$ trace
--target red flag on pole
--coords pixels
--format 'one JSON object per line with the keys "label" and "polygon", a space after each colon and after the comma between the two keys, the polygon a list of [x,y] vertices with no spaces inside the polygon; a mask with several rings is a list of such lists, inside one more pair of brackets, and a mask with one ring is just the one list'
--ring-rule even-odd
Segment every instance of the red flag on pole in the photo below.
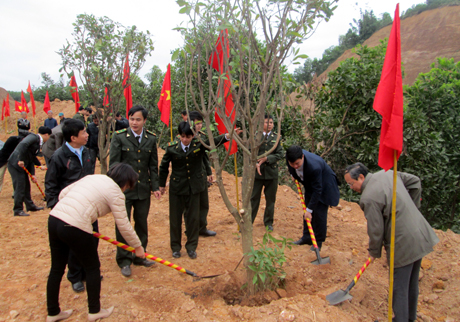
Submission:
{"label": "red flag on pole", "polygon": [[30,85],[30,81],[29,80],[29,84],[27,90],[27,91],[30,95],[30,99],[32,107],[33,117],[35,117],[36,113],[36,107],[34,99],[32,90]]}
{"label": "red flag on pole", "polygon": [[3,122],[4,118],[4,114],[6,109],[6,99],[3,100],[2,109],[1,119]]}
{"label": "red flag on pole", "polygon": [[9,95],[7,92],[6,105],[6,109],[4,111],[4,116],[6,117],[10,116],[10,106],[9,99]]}
{"label": "red flag on pole", "polygon": [[171,109],[171,85],[170,68],[170,64],[168,64],[167,70],[162,87],[160,98],[160,99],[158,103],[158,107],[161,114],[161,121],[168,126],[169,126],[170,115]]}
{"label": "red flag on pole", "polygon": [[29,113],[29,109],[25,98],[24,95],[23,91],[21,91],[21,104],[23,108],[23,111],[27,111],[25,112]]}
{"label": "red flag on pole", "polygon": [[389,39],[380,82],[376,92],[373,107],[378,113],[382,115],[382,119],[378,165],[385,170],[388,170],[394,166],[394,152],[396,149],[398,160],[402,151],[403,141],[403,89],[402,84],[401,61],[400,28],[399,3],[396,8],[393,24]]}
{"label": "red flag on pole", "polygon": [[128,113],[132,106],[132,93],[130,81],[130,76],[129,57],[129,53],[127,53],[126,58],[125,65],[124,63],[123,78],[123,83],[122,83],[124,90],[124,94],[126,101],[126,116],[128,119]]}
{"label": "red flag on pole", "polygon": [[103,104],[104,107],[108,107],[110,104],[108,95],[108,91],[107,87],[105,87],[105,91],[104,95]]}
{"label": "red flag on pole", "polygon": [[[71,78],[69,86],[71,87],[71,89],[70,91],[73,99],[75,103],[75,113],[78,113],[80,105],[79,101],[80,101],[78,92],[78,88],[74,74]],[[48,99],[49,101],[49,96]]]}
{"label": "red flag on pole", "polygon": [[22,105],[17,101],[15,101],[15,111],[19,112],[23,112],[24,111]]}
{"label": "red flag on pole", "polygon": [[[223,73],[224,69],[224,59],[228,60],[230,51],[228,36],[228,31],[226,28],[225,31],[221,31],[216,43],[216,49],[211,55],[209,59],[208,64],[210,65],[220,73]],[[231,122],[233,123],[235,116],[236,112],[234,109],[234,104],[232,95],[231,90],[231,85],[230,76],[227,72],[226,78],[223,85],[224,91],[225,115],[229,117]],[[215,114],[215,119],[218,124],[217,128],[220,134],[229,132],[225,126],[224,123],[216,111]],[[230,155],[237,152],[237,145],[234,140],[230,151]],[[228,141],[225,145],[228,152],[230,144]],[[220,79],[219,77],[218,86],[220,86],[221,77]],[[217,96],[220,97],[220,89]],[[226,51],[226,55],[224,55],[224,50]]]}
{"label": "red flag on pole", "polygon": [[48,91],[46,91],[46,93],[44,103],[43,109],[45,113],[49,113],[47,112],[51,109],[50,107],[50,103]]}

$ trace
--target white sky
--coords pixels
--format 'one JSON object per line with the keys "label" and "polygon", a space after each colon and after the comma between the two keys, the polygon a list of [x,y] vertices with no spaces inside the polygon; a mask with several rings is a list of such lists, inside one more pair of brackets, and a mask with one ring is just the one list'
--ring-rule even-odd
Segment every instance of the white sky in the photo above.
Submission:
{"label": "white sky", "polygon": [[[56,82],[60,77],[61,57],[56,53],[65,43],[66,39],[72,41],[73,25],[77,15],[82,13],[93,14],[97,17],[105,16],[127,27],[135,24],[140,31],[150,30],[156,48],[139,73],[142,78],[153,65],[158,65],[164,72],[171,57],[171,51],[181,46],[182,40],[180,34],[172,29],[180,24],[187,17],[178,13],[179,7],[174,0],[111,0],[83,0],[73,1],[51,0],[0,0],[0,87],[14,91],[26,90],[29,79],[33,86],[41,86],[41,72],[47,72]],[[301,45],[301,53],[320,58],[325,49],[338,43],[338,35],[346,33],[353,18],[359,19],[360,15],[359,8],[373,10],[377,18],[386,11],[393,17],[398,0],[339,0],[337,9],[328,23],[322,22],[313,36]],[[399,0],[401,13],[413,5],[424,2],[423,0]],[[288,70],[292,71],[300,65],[290,65]]]}

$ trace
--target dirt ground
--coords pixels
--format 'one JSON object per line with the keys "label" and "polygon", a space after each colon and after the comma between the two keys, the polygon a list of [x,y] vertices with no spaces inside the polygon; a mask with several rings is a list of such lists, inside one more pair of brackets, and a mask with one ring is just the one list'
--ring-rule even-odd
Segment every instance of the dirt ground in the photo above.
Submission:
{"label": "dirt ground", "polygon": [[[100,240],[99,251],[103,278],[101,297],[102,307],[115,306],[115,311],[107,321],[249,321],[384,321],[387,313],[388,271],[386,260],[380,258],[368,268],[351,292],[353,299],[336,306],[328,305],[325,296],[348,285],[367,258],[367,239],[365,218],[358,205],[341,200],[340,206],[329,210],[328,237],[320,254],[330,257],[331,265],[315,266],[309,263],[316,258],[307,246],[295,246],[286,252],[286,287],[275,292],[268,292],[246,299],[240,288],[244,282],[244,271],[241,265],[235,269],[242,256],[241,241],[235,222],[222,200],[216,183],[209,188],[210,204],[208,228],[217,231],[217,237],[200,238],[196,260],[190,260],[183,249],[181,258],[173,259],[169,245],[168,194],[158,201],[152,198],[149,220],[149,244],[147,252],[177,264],[199,275],[224,274],[216,278],[199,280],[157,263],[154,268],[132,267],[133,275],[129,278],[123,277],[115,261],[116,246]],[[13,217],[13,207],[11,178],[7,172],[0,198],[0,240],[3,250],[1,254],[0,321],[43,321],[46,315],[46,282],[50,267],[50,256],[47,229],[48,210],[31,213],[31,217]],[[460,267],[459,263],[460,237],[452,232],[436,231],[441,241],[423,262],[421,271],[418,321],[460,321]],[[275,213],[274,236],[283,236],[295,240],[302,235],[302,209],[297,194],[286,186],[279,186]],[[75,309],[69,321],[87,321],[87,293],[75,294],[65,277],[61,285],[60,303],[63,310]],[[99,220],[100,233],[111,237],[115,235],[113,218],[108,215]],[[254,244],[261,241],[264,233],[262,205],[254,226]],[[224,173],[224,182],[231,199],[236,203],[234,176]],[[37,205],[43,205],[41,192],[32,184],[32,196]],[[44,171],[36,169],[40,186],[44,189]],[[7,137],[2,130],[0,139],[4,141]],[[61,110],[52,106],[56,114]],[[47,116],[40,112],[41,119]]]}

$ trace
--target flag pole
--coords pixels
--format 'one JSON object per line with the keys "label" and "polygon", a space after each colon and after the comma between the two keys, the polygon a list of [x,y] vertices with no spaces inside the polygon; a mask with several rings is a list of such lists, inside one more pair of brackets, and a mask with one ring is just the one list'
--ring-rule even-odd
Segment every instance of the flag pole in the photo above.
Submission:
{"label": "flag pole", "polygon": [[170,104],[171,107],[170,112],[170,132],[171,142],[173,141],[173,137],[172,124],[172,105],[170,102],[171,106]]}
{"label": "flag pole", "polygon": [[394,258],[395,236],[396,209],[396,198],[397,176],[397,152],[398,151],[394,150],[394,158],[393,181],[393,189],[392,206],[391,229],[391,233],[390,256],[390,277],[389,286],[388,309],[388,321],[391,322],[393,313],[392,315],[393,309],[392,311],[394,280]]}

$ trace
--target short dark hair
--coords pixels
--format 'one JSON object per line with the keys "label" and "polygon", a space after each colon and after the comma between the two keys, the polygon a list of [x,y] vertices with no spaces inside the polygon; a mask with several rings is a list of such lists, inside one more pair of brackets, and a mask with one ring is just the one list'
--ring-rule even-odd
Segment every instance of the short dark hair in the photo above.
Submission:
{"label": "short dark hair", "polygon": [[45,126],[40,126],[38,130],[38,133],[41,134],[47,134],[51,135],[52,133],[51,129],[49,127]]}
{"label": "short dark hair", "polygon": [[85,108],[87,112],[88,111],[91,115],[93,112],[92,108],[88,107]]}
{"label": "short dark hair", "polygon": [[286,152],[286,157],[287,161],[293,163],[297,160],[302,158],[303,154],[303,151],[301,147],[296,145],[291,145]]}
{"label": "short dark hair", "polygon": [[265,114],[264,120],[265,119],[272,119],[273,121],[273,117],[269,114]]}
{"label": "short dark hair", "polygon": [[73,136],[78,137],[80,131],[84,130],[85,129],[85,125],[84,124],[81,120],[75,119],[65,119],[62,126],[62,131],[64,138],[66,142],[71,142],[71,137]]}
{"label": "short dark hair", "polygon": [[143,112],[142,113],[144,120],[147,119],[148,113],[148,112],[143,106],[139,105],[135,105],[130,109],[128,113],[128,117],[132,116],[135,113],[141,111],[139,112]]}
{"label": "short dark hair", "polygon": [[359,162],[357,163],[356,163],[347,167],[346,166],[345,173],[346,175],[348,173],[352,179],[356,180],[358,179],[360,174],[363,174],[364,177],[366,177],[368,173],[369,172],[367,167],[363,164]]}
{"label": "short dark hair", "polygon": [[189,111],[190,120],[193,121],[203,121],[203,118],[201,114],[197,111],[191,111],[190,113]]}
{"label": "short dark hair", "polygon": [[81,106],[79,107],[79,111],[85,110],[85,107]]}
{"label": "short dark hair", "polygon": [[179,135],[180,135],[184,134],[188,136],[191,135],[193,136],[194,135],[192,129],[190,127],[189,123],[183,121],[179,123],[178,128]]}
{"label": "short dark hair", "polygon": [[117,183],[120,188],[127,187],[127,189],[132,189],[135,185],[137,181],[139,176],[129,164],[123,163],[116,163],[109,168],[107,174],[111,179]]}
{"label": "short dark hair", "polygon": [[116,117],[118,117],[122,114],[119,112],[118,112],[116,113]]}
{"label": "short dark hair", "polygon": [[183,116],[187,115],[187,111],[185,110],[184,109],[181,113],[181,115],[185,115]]}

